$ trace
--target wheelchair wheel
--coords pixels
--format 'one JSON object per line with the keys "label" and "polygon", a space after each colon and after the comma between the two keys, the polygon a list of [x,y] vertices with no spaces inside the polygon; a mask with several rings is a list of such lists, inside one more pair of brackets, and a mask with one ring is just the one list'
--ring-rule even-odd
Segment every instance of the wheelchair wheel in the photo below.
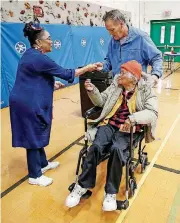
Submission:
{"label": "wheelchair wheel", "polygon": [[147,155],[143,155],[141,165],[141,173],[143,173],[145,171],[146,167],[148,164],[148,159]]}
{"label": "wheelchair wheel", "polygon": [[135,190],[137,187],[137,185],[135,179],[131,178],[129,180],[129,184],[130,192],[129,197],[133,197],[134,196]]}
{"label": "wheelchair wheel", "polygon": [[129,171],[129,175],[132,179],[135,169],[135,163],[133,162],[130,163]]}

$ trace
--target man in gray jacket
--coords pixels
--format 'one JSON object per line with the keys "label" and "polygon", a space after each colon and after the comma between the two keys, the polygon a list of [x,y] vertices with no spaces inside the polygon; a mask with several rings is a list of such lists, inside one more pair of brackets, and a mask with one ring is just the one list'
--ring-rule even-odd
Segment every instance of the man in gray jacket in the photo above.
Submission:
{"label": "man in gray jacket", "polygon": [[105,91],[101,93],[99,91],[93,84],[88,81],[85,82],[85,87],[91,100],[95,106],[103,107],[100,117],[89,124],[88,136],[89,140],[93,142],[88,151],[87,156],[85,159],[81,175],[79,177],[78,181],[73,190],[68,196],[66,200],[66,206],[73,207],[77,205],[80,201],[81,196],[86,193],[88,188],[92,188],[95,186],[96,178],[96,169],[98,162],[105,151],[110,153],[107,168],[107,173],[105,189],[105,195],[103,203],[103,211],[112,211],[117,209],[116,198],[116,194],[118,193],[121,179],[123,166],[125,165],[128,155],[128,147],[130,144],[130,127],[135,124],[134,135],[134,139],[137,138],[141,129],[145,124],[145,140],[147,143],[153,141],[155,138],[155,131],[158,112],[157,98],[154,93],[147,80],[153,76],[145,74],[142,77],[142,66],[137,61],[133,60],[121,65],[121,74],[115,76],[114,80],[110,86]]}

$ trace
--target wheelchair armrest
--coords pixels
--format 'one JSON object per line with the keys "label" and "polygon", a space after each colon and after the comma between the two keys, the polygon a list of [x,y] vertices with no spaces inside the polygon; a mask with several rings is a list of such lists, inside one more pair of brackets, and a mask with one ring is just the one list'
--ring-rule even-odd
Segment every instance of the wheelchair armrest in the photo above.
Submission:
{"label": "wheelchair armrest", "polygon": [[131,126],[130,131],[130,144],[131,148],[132,148],[134,144],[135,149],[140,141],[140,144],[144,138],[144,131],[143,129],[140,133],[139,131],[139,135],[136,140],[133,140],[133,128],[137,126],[135,125],[133,126]]}
{"label": "wheelchair armrest", "polygon": [[85,117],[86,119],[90,117],[92,115],[96,113],[101,110],[103,109],[100,107],[94,106],[96,107],[93,107],[85,112]]}

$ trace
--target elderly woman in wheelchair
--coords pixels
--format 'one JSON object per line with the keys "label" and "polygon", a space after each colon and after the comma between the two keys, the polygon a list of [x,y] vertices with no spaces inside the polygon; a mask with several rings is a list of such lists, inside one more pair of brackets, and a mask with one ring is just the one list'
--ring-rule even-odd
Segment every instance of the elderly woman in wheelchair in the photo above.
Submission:
{"label": "elderly woman in wheelchair", "polygon": [[[132,162],[132,150],[129,149],[140,135],[143,129],[143,137],[145,137],[145,142],[150,142],[154,140],[155,131],[158,114],[157,98],[154,93],[152,88],[148,83],[147,78],[151,78],[151,76],[142,72],[142,67],[137,61],[133,60],[123,64],[121,67],[121,73],[115,76],[113,81],[109,87],[104,92],[100,93],[98,89],[91,83],[87,80],[85,83],[85,87],[90,98],[94,105],[103,108],[99,118],[88,123],[89,128],[86,134],[93,144],[85,151],[86,153],[82,167],[82,172],[79,176],[76,182],[70,190],[71,192],[66,199],[65,206],[73,207],[79,204],[81,198],[87,193],[89,188],[95,187],[96,179],[96,168],[105,153],[109,152],[109,157],[107,167],[107,173],[103,206],[103,211],[113,211],[117,209],[127,209],[128,203],[128,176],[131,175],[129,183],[132,195],[133,195],[136,185],[133,166],[128,165]],[[121,207],[119,208],[116,199],[116,194],[118,193],[124,165],[126,165],[126,196],[127,200],[123,203],[121,201]],[[145,158],[144,166],[147,164],[147,153],[140,151],[139,161],[142,165],[142,159]]]}

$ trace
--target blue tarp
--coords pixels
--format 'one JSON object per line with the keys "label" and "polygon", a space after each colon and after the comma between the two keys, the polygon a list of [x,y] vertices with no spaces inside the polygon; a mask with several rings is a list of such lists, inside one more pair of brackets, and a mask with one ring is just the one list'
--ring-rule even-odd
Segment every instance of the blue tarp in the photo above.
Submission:
{"label": "blue tarp", "polygon": [[93,30],[92,34],[92,38],[94,50],[94,57],[95,61],[104,61],[102,60],[106,57],[108,46],[110,39],[110,35],[108,34],[106,29],[101,27],[95,27],[91,30]]}
{"label": "blue tarp", "polygon": [[[104,27],[73,26],[54,24],[41,24],[47,30],[48,30],[51,35],[53,42],[53,51],[48,54],[53,60],[60,65],[66,68],[75,68],[83,66],[87,64],[103,60],[107,51],[108,45],[110,38],[109,34]],[[24,24],[20,23],[1,23],[1,43],[2,47],[1,62],[2,65],[1,70],[1,108],[8,106],[9,94],[13,87],[15,80],[18,63],[25,50],[30,47],[28,40],[23,36],[23,32]],[[68,85],[67,81],[61,80],[64,84]],[[77,77],[74,82],[76,84],[79,80]]]}
{"label": "blue tarp", "polygon": [[8,106],[9,92],[7,84],[6,76],[3,71],[2,73],[1,71],[1,108],[6,107]]}

